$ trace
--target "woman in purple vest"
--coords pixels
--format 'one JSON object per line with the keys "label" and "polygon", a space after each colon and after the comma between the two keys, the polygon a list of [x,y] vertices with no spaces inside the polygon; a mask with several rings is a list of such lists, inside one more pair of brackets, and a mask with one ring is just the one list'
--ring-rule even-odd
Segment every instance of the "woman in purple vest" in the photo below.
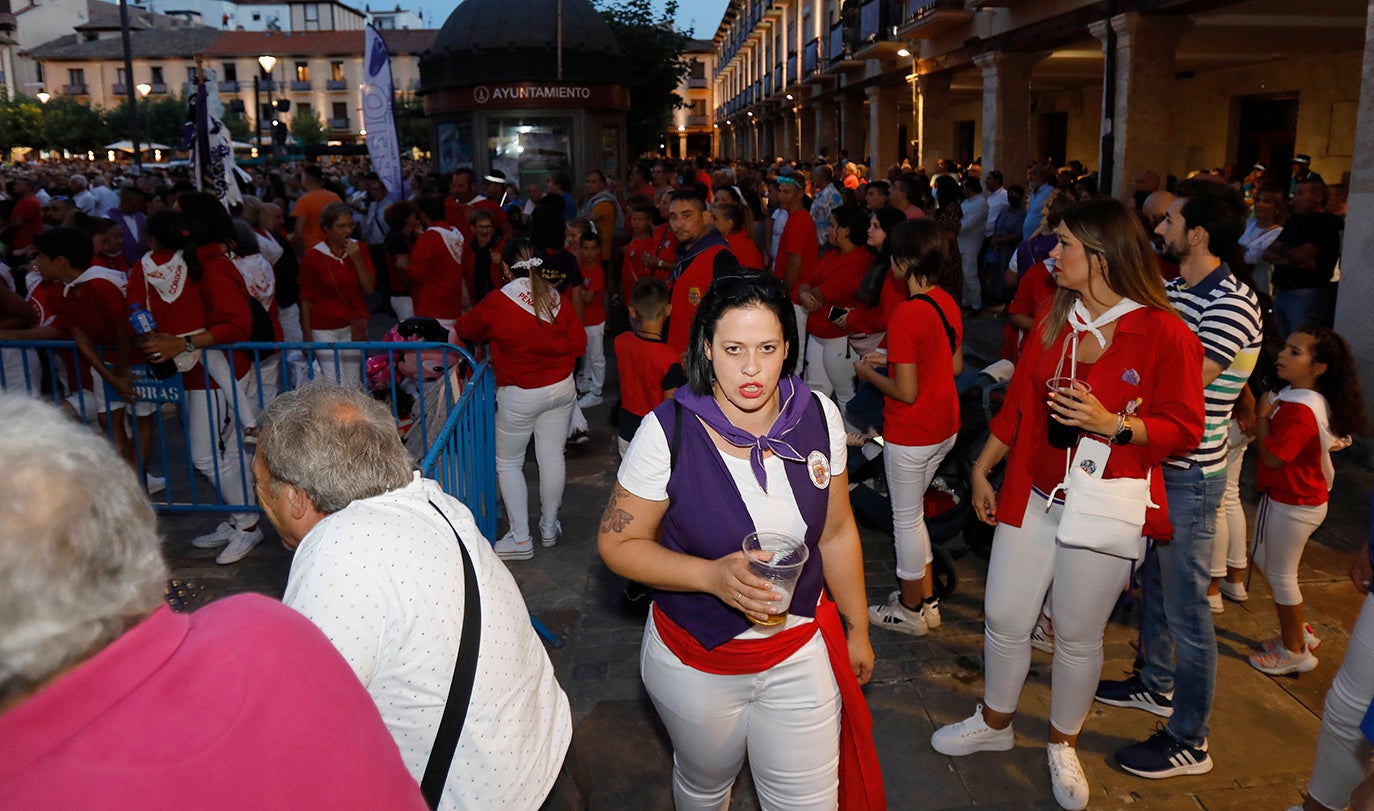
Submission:
{"label": "woman in purple vest", "polygon": [[[882,788],[872,744],[871,721],[858,686],[870,678],[874,657],[869,641],[859,539],[848,501],[844,426],[834,402],[811,393],[796,375],[797,329],[792,305],[775,279],[758,271],[740,271],[716,277],[697,310],[687,354],[688,383],[644,420],[626,454],[600,527],[599,550],[613,572],[654,588],[654,607],[646,627],[641,658],[641,675],[674,744],[673,789],[677,810],[728,807],[731,788],[747,754],[759,798],[764,809],[881,808]],[[760,625],[778,612],[769,582],[751,573],[740,541],[752,531],[774,530],[804,539],[810,551],[784,620],[773,626]]]}

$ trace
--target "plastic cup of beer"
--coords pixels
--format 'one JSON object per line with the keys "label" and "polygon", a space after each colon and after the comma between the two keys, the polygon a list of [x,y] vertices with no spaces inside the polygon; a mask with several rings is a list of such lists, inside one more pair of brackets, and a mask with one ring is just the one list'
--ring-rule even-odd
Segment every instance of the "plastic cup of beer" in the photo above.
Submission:
{"label": "plastic cup of beer", "polygon": [[[1076,426],[1060,423],[1053,416],[1053,411],[1049,410],[1047,416],[1047,426],[1048,440],[1051,447],[1059,449],[1071,449],[1077,444],[1081,430]],[[1091,393],[1092,387],[1084,381],[1070,377],[1053,377],[1046,380],[1047,396],[1052,397],[1057,393],[1077,390],[1084,393]]]}
{"label": "plastic cup of beer", "polygon": [[775,593],[774,610],[766,620],[760,621],[749,615],[749,619],[756,624],[766,626],[776,626],[785,622],[788,614],[793,593],[801,573],[809,557],[809,550],[804,540],[784,533],[772,531],[755,531],[746,536],[741,546],[749,560],[749,568],[752,573],[769,581]]}

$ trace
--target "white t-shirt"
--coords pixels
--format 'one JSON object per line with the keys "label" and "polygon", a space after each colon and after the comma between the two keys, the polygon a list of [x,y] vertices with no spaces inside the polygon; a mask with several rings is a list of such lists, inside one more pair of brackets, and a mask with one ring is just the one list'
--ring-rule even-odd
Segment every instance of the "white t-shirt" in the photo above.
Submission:
{"label": "white t-shirt", "polygon": [[482,608],[480,651],[470,704],[441,801],[440,809],[537,809],[555,782],[572,735],[569,701],[556,681],[552,664],[533,629],[518,585],[477,528],[468,509],[418,474],[407,487],[354,503],[320,521],[302,541],[294,556],[283,602],[301,612],[321,628],[367,686],[412,775],[419,781],[423,775],[450,687],[461,635],[464,604],[462,561],[451,530],[428,503],[438,504],[461,537],[475,568]]}
{"label": "white t-shirt", "polygon": [[[730,473],[756,529],[778,531],[797,537],[804,537],[806,528],[790,486],[783,460],[772,454],[765,456],[764,465],[768,488],[766,492],[760,487],[752,471],[749,459],[736,457],[721,452],[721,457]],[[643,419],[623,459],[617,475],[618,482],[631,494],[650,501],[668,500],[667,486],[671,473],[669,440],[655,413]],[[823,408],[830,441],[830,470],[833,477],[847,470],[847,450],[845,430],[838,408],[830,398],[822,395],[819,400]],[[786,625],[764,630],[752,627],[737,638],[752,638],[769,635],[782,628],[789,628],[812,619],[790,613]],[[682,413],[684,420],[696,418],[685,409]]]}

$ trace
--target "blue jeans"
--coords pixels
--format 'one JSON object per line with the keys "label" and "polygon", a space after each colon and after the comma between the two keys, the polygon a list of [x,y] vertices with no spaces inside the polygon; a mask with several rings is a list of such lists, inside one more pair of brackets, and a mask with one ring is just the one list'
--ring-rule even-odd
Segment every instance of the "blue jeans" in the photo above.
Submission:
{"label": "blue jeans", "polygon": [[1195,747],[1207,738],[1207,723],[1214,697],[1217,655],[1214,625],[1206,595],[1211,580],[1210,563],[1217,511],[1227,482],[1224,473],[1204,478],[1199,467],[1184,470],[1163,466],[1170,520],[1175,531],[1171,542],[1152,545],[1141,574],[1143,597],[1142,645],[1146,664],[1140,675],[1146,687],[1157,692],[1173,692],[1173,714],[1165,728],[1176,739]]}
{"label": "blue jeans", "polygon": [[1334,314],[1335,284],[1323,287],[1303,288],[1284,290],[1276,290],[1273,299],[1273,311],[1278,337],[1284,341],[1295,330],[1312,326],[1331,326],[1331,318]]}

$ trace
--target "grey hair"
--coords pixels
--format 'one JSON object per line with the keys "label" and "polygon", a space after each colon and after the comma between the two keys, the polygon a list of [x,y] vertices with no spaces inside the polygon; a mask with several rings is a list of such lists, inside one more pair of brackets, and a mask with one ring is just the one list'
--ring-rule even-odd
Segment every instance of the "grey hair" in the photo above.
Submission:
{"label": "grey hair", "polygon": [[412,479],[413,466],[388,408],[358,388],[341,386],[321,379],[276,397],[260,418],[257,454],[269,474],[268,487],[283,483],[302,489],[320,513],[331,514],[342,510],[355,500],[368,498],[406,486]]}
{"label": "grey hair", "polygon": [[73,186],[80,189],[87,189],[89,184],[88,180],[84,175],[78,174],[73,174],[69,179],[69,185]]}
{"label": "grey hair", "polygon": [[245,195],[242,201],[242,211],[241,216],[244,222],[256,229],[260,224],[260,219],[263,207],[262,201],[254,195]]}
{"label": "grey hair", "polygon": [[331,202],[324,207],[320,216],[320,222],[321,228],[327,231],[340,217],[346,214],[351,217],[353,212],[352,208],[348,204],[341,202]]}
{"label": "grey hair", "polygon": [[64,417],[56,408],[27,397],[0,395],[0,512],[0,705],[33,691],[62,670],[98,652],[161,605],[168,573],[160,548],[154,512],[133,471],[100,435]]}

